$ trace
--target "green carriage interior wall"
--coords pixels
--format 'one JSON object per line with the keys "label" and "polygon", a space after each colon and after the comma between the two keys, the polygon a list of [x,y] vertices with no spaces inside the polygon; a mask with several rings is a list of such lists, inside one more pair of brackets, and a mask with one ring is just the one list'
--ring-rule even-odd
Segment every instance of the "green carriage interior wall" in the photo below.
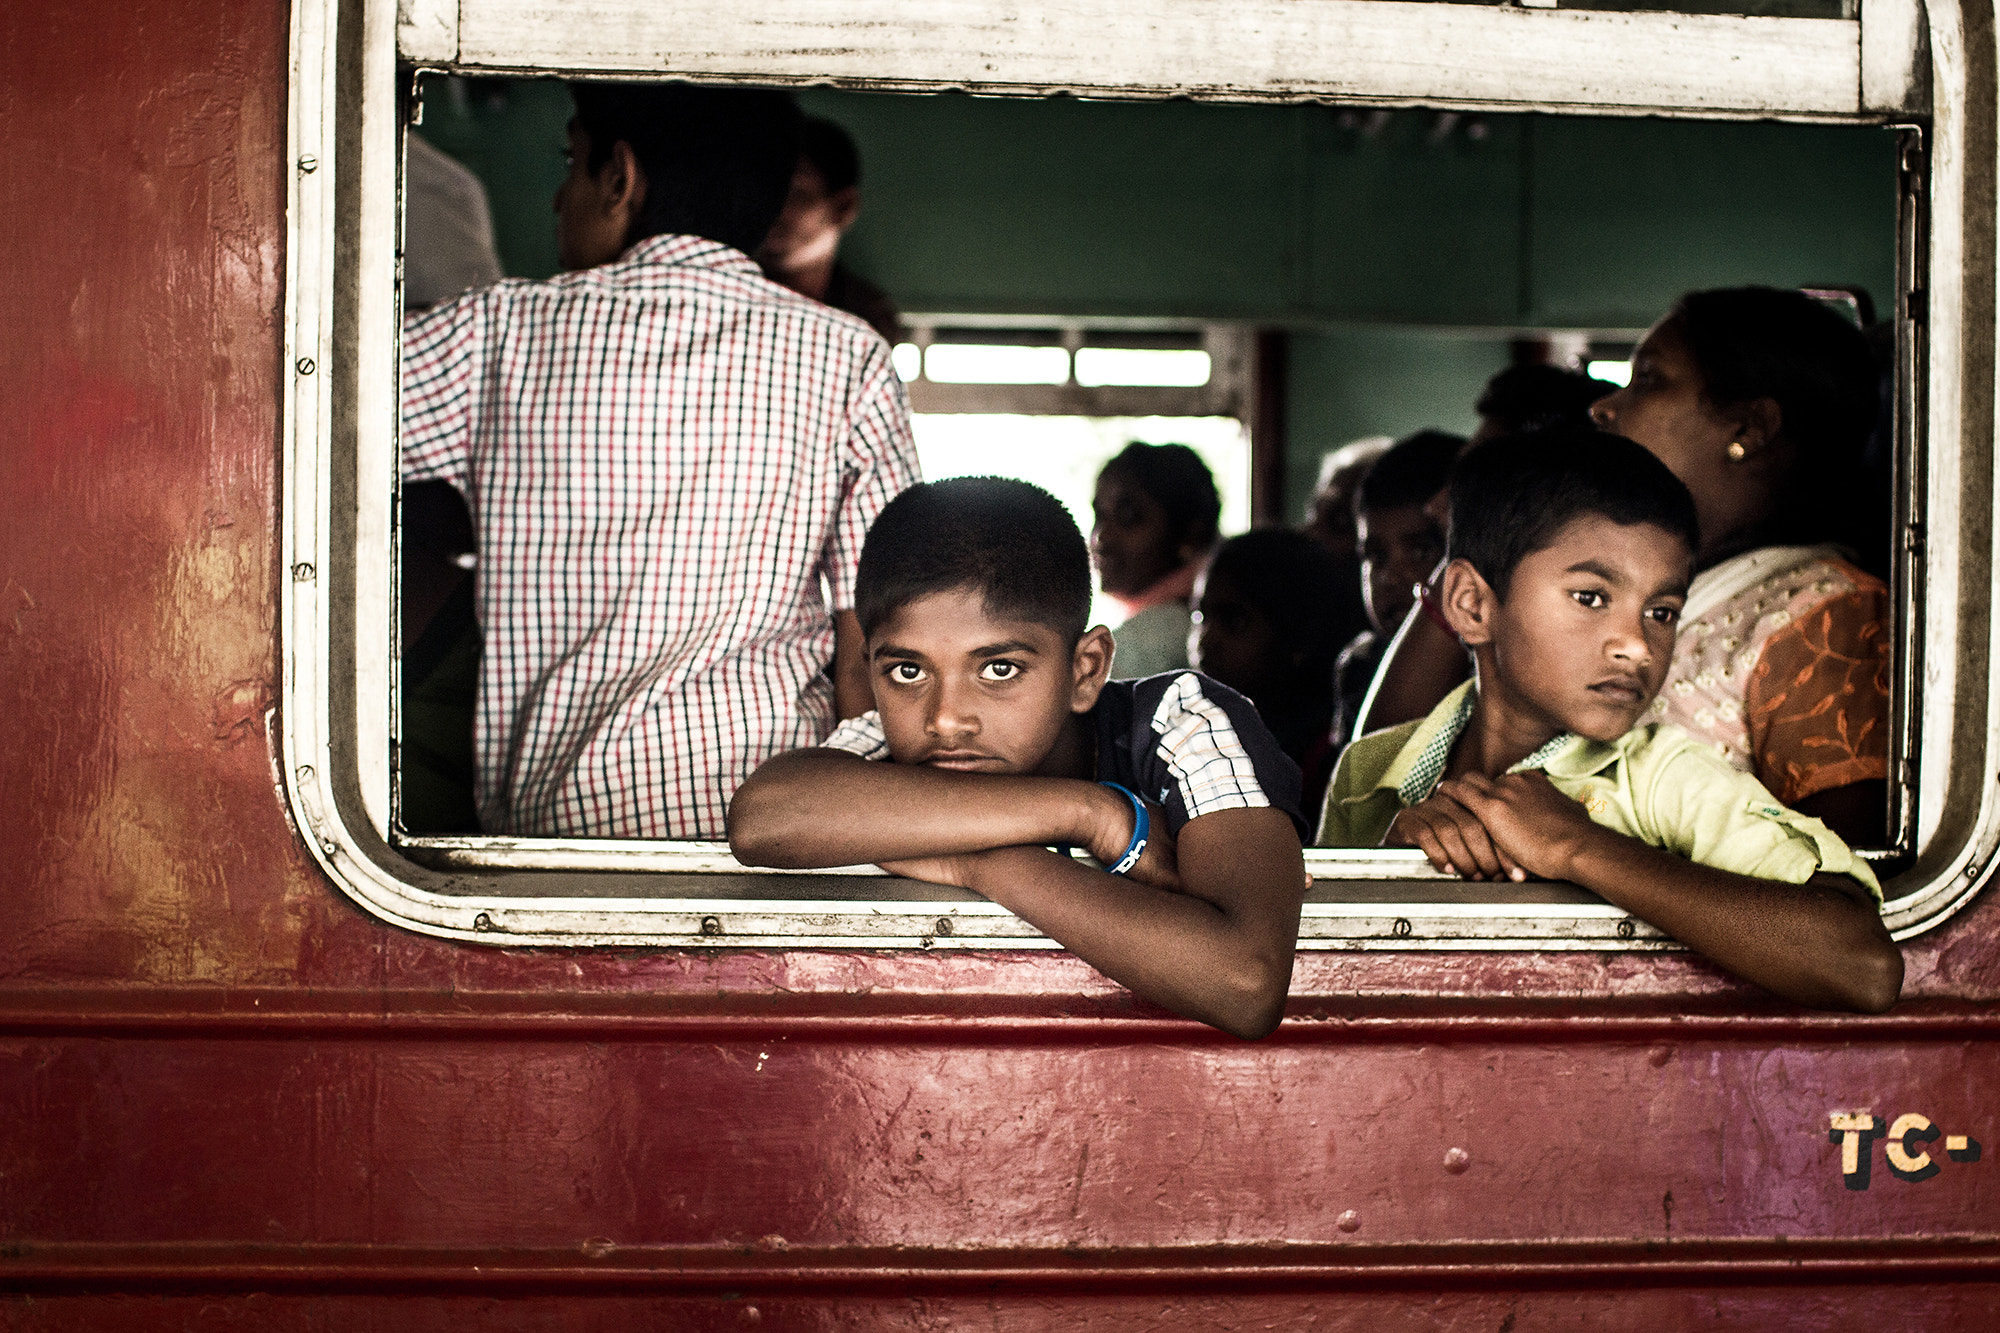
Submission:
{"label": "green carriage interior wall", "polygon": [[[1446,119],[1421,109],[1379,115],[1328,107],[891,95],[815,89],[799,95],[807,111],[845,124],[863,151],[865,208],[842,254],[909,312],[1037,314],[1239,320],[1288,328],[1288,509],[1301,505],[1321,451],[1350,438],[1432,426],[1468,430],[1479,384],[1508,361],[1507,339],[1521,329],[1643,329],[1683,290],[1744,283],[1865,287],[1880,304],[1894,291],[1895,137],[1873,127],[1526,115]],[[446,81],[427,92],[422,132],[486,181],[506,271],[540,277],[555,270],[551,198],[559,179],[568,94],[554,80]]]}

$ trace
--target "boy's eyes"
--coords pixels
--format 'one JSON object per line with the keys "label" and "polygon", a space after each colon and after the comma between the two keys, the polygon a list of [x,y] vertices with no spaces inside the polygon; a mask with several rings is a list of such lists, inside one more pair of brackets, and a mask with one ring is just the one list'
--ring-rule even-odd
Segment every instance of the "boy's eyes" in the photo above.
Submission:
{"label": "boy's eyes", "polygon": [[[1587,588],[1571,590],[1570,596],[1581,605],[1589,609],[1603,609],[1609,606],[1609,596],[1604,590]],[[1647,607],[1643,615],[1657,623],[1670,627],[1676,625],[1681,615],[1680,608],[1669,605]]]}
{"label": "boy's eyes", "polygon": [[[914,685],[928,679],[929,672],[920,664],[908,661],[894,661],[885,668],[884,674],[891,683],[899,685]],[[1017,678],[1023,669],[1019,663],[1001,658],[982,663],[978,671],[979,678],[990,683],[1004,682]]]}

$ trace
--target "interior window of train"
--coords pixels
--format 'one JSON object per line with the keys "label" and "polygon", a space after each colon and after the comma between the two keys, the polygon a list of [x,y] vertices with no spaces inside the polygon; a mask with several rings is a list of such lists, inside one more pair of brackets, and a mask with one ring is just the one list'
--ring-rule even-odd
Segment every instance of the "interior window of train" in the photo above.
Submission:
{"label": "interior window of train", "polygon": [[[1890,327],[1875,320],[1875,298],[1897,292],[1899,138],[1882,127],[1486,114],[1330,106],[1237,106],[845,93],[813,88],[798,95],[808,115],[843,127],[860,152],[860,214],[840,240],[840,264],[895,304],[895,351],[926,476],[1008,472],[1050,487],[1088,530],[1091,483],[1105,459],[1130,440],[1190,443],[1210,466],[1223,500],[1223,532],[1303,518],[1323,455],[1348,441],[1434,428],[1469,434],[1486,382],[1512,364],[1549,363],[1623,382],[1634,345],[1683,291],[1754,284],[1811,289],[1874,337],[1889,376]],[[864,876],[750,877],[717,845],[481,837],[472,803],[472,717],[481,651],[472,600],[478,545],[461,503],[435,483],[403,490],[397,842],[409,857],[444,868],[507,867],[517,871],[710,869],[717,877],[702,896],[960,896]],[[558,270],[549,200],[560,179],[569,94],[558,80],[437,78],[423,80],[406,150],[405,306],[441,299],[413,282],[441,266],[421,257],[419,172],[443,162],[484,196],[492,222],[492,260],[508,277],[545,278]],[[1504,889],[1441,882],[1411,852],[1315,853],[1314,871],[1348,901],[1580,902],[1588,897],[1556,886]],[[1887,499],[1875,540],[1860,562],[1888,572]],[[1888,426],[1874,461],[1887,477]]]}

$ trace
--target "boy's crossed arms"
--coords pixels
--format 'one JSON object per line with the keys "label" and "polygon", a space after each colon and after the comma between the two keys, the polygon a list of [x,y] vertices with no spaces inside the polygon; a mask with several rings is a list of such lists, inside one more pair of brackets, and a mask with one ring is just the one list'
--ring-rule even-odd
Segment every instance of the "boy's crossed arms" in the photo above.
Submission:
{"label": "boy's crossed arms", "polygon": [[1438,868],[1477,878],[1537,878],[1565,881],[1587,888],[1773,994],[1812,1006],[1878,1012],[1891,1006],[1899,989],[1900,965],[1872,894],[1850,873],[1815,872],[1801,882],[1738,873],[1690,859],[1593,820],[1582,802],[1562,793],[1542,771],[1487,776],[1472,771],[1443,781],[1431,796],[1397,815],[1386,841],[1419,847]]}
{"label": "boy's crossed arms", "polygon": [[[841,726],[823,747],[780,755],[759,768],[737,793],[728,817],[732,849],[745,863],[795,867],[877,863],[894,872],[968,888],[1011,910],[1140,996],[1243,1037],[1264,1036],[1282,1016],[1306,879],[1299,844],[1298,773],[1245,701],[1191,671],[1134,682],[1108,682],[1112,649],[1108,630],[1082,630],[1089,599],[1088,554],[1061,505],[1025,483],[961,479],[914,488],[883,511],[864,548],[857,594],[878,710]],[[1125,875],[1108,874],[1048,848],[1054,843],[1083,847],[1107,867],[1121,861],[1138,838],[1133,799],[1099,780],[1115,781],[1147,800],[1147,846]]]}

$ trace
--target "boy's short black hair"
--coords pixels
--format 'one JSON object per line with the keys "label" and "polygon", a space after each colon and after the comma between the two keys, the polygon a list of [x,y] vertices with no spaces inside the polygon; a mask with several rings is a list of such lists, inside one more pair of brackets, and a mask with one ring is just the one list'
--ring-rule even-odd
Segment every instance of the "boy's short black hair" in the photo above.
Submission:
{"label": "boy's short black hair", "polygon": [[792,96],[782,91],[665,84],[578,82],[569,85],[576,108],[576,124],[589,139],[588,170],[601,170],[619,140],[629,144],[647,179],[646,197],[626,239],[627,245],[665,233],[701,236],[749,253],[760,245],[782,209],[799,156],[801,114]]}
{"label": "boy's short black hair", "polygon": [[1130,481],[1165,510],[1176,542],[1185,542],[1205,551],[1218,537],[1221,502],[1211,471],[1192,447],[1182,444],[1149,444],[1134,440],[1104,465],[1099,474],[1114,473]]}
{"label": "boy's short black hair", "polygon": [[1452,465],[1467,443],[1464,437],[1437,430],[1422,430],[1403,438],[1384,452],[1366,472],[1355,493],[1354,507],[1357,514],[1391,508],[1423,505],[1445,487]]}
{"label": "boy's short black hair", "polygon": [[869,637],[898,609],[921,597],[962,588],[979,588],[990,615],[1030,621],[1059,631],[1072,646],[1086,629],[1091,601],[1091,570],[1087,546],[1068,510],[1050,493],[1025,481],[998,477],[961,477],[914,485],[886,505],[868,533],[859,563],[855,594],[857,617]]}
{"label": "boy's short black hair", "polygon": [[1504,601],[1512,575],[1523,558],[1550,545],[1565,526],[1581,517],[1599,516],[1621,525],[1652,524],[1684,540],[1691,554],[1700,546],[1694,500],[1684,484],[1654,455],[1628,438],[1593,429],[1558,427],[1501,437],[1464,455],[1450,474],[1451,522],[1447,556],[1468,561]]}

